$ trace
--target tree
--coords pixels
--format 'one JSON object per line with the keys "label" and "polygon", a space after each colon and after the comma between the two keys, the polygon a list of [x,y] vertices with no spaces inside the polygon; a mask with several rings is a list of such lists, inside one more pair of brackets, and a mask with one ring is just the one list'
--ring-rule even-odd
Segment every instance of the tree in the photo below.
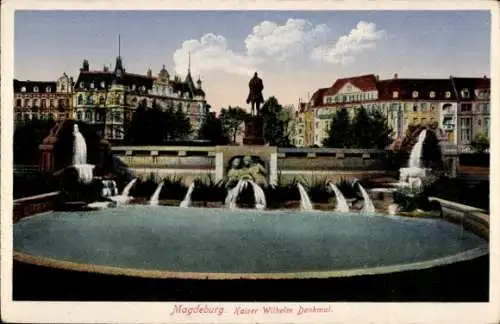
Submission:
{"label": "tree", "polygon": [[174,127],[171,128],[171,137],[181,139],[186,137],[192,133],[191,125],[190,120],[183,111],[181,107],[179,106],[171,118],[172,118]]}
{"label": "tree", "polygon": [[388,123],[387,119],[379,110],[375,110],[370,113],[370,117],[372,124],[372,147],[379,149],[386,149],[390,145],[392,133],[393,133],[391,128]]}
{"label": "tree", "polygon": [[236,138],[239,133],[240,135],[243,130],[243,123],[247,117],[248,113],[240,107],[230,107],[226,108],[222,108],[220,112],[219,119],[221,123],[224,133],[231,139],[233,143],[236,142]]}
{"label": "tree", "polygon": [[351,122],[347,110],[344,108],[336,112],[331,122],[328,137],[323,141],[323,145],[327,147],[344,148],[371,148],[384,149],[389,145],[392,132],[384,115],[378,111],[367,112],[365,108],[359,108]]}
{"label": "tree", "polygon": [[471,142],[470,144],[473,150],[478,153],[484,153],[488,150],[490,145],[489,138],[483,133],[478,133],[475,137]]}
{"label": "tree", "polygon": [[288,129],[289,116],[284,111],[283,107],[279,104],[278,100],[274,96],[270,96],[262,106],[262,115],[264,119],[264,138],[271,146],[287,147],[291,146],[290,140],[287,133]]}
{"label": "tree", "polygon": [[45,137],[49,135],[51,129],[55,126],[56,122],[52,120],[32,120],[14,130],[13,147],[14,150],[13,155],[14,163],[19,164],[37,164],[39,161],[40,151],[39,146]]}
{"label": "tree", "polygon": [[220,119],[216,117],[214,112],[209,112],[207,115],[199,131],[199,138],[202,139],[211,141],[214,145],[226,145],[229,141],[228,137],[223,128]]}
{"label": "tree", "polygon": [[328,136],[323,141],[323,146],[335,148],[342,148],[350,146],[351,139],[351,127],[348,113],[346,109],[342,108],[336,112],[331,121]]}
{"label": "tree", "polygon": [[372,148],[372,136],[374,132],[373,123],[365,108],[361,106],[357,111],[351,123],[351,133],[352,139],[351,144],[351,148]]}

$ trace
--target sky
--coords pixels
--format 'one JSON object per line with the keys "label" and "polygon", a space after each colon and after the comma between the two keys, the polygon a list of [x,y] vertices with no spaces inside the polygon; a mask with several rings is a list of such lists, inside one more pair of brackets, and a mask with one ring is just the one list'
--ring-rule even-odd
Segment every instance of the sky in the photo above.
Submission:
{"label": "sky", "polygon": [[256,71],[264,82],[264,97],[276,96],[281,105],[297,105],[299,99],[304,101],[318,88],[331,86],[338,78],[374,73],[382,79],[391,77],[396,73],[402,78],[446,78],[451,75],[477,77],[490,76],[490,13],[485,11],[322,11],[17,11],[15,15],[14,46],[14,77],[21,80],[54,81],[64,72],[76,79],[83,60],[88,59],[91,69],[101,70],[104,64],[113,67],[118,51],[118,35],[121,34],[121,55],[127,72],[145,74],[149,67],[156,75],[164,64],[171,75],[177,74],[184,78],[188,69],[189,51],[191,55],[191,71],[194,78],[201,78],[208,102],[215,111],[228,106],[238,106],[248,109],[246,102],[249,80]]}

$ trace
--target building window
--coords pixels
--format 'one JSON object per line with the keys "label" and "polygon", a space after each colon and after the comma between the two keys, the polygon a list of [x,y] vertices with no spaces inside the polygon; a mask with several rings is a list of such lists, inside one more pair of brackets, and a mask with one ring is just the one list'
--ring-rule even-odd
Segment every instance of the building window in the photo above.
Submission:
{"label": "building window", "polygon": [[484,120],[484,130],[485,133],[489,138],[490,134],[490,119],[486,117]]}
{"label": "building window", "polygon": [[101,88],[105,88],[105,84],[106,85],[104,81],[100,81],[102,82],[100,84]]}
{"label": "building window", "polygon": [[469,98],[470,94],[469,95],[469,90],[467,89],[462,89],[461,92],[461,96],[464,98]]}
{"label": "building window", "polygon": [[31,107],[31,100],[29,99],[25,99],[25,106],[27,107]]}
{"label": "building window", "polygon": [[413,98],[417,98],[418,96],[418,91],[413,91],[412,96]]}
{"label": "building window", "polygon": [[472,104],[470,103],[466,103],[461,105],[461,111],[464,112],[471,112],[472,110]]}
{"label": "building window", "polygon": [[24,85],[21,89],[21,92],[26,92],[26,88]]}
{"label": "building window", "polygon": [[398,98],[398,91],[393,91],[393,98]]}
{"label": "building window", "polygon": [[481,121],[479,118],[477,121],[477,125],[480,126],[481,126]]}
{"label": "building window", "polygon": [[[49,105],[52,109],[55,105],[55,101],[52,99],[50,99],[49,104]],[[62,104],[58,105],[61,106],[62,106]]]}
{"label": "building window", "polygon": [[49,86],[46,87],[46,92],[50,93],[51,91],[51,87]]}
{"label": "building window", "polygon": [[88,121],[92,121],[92,112],[88,111],[86,112],[85,113],[85,120]]}
{"label": "building window", "polygon": [[21,107],[22,105],[22,100],[21,99],[17,99],[16,101],[16,105],[17,107]]}
{"label": "building window", "polygon": [[40,106],[39,99],[34,99],[33,102],[33,106],[35,107],[39,107]]}
{"label": "building window", "polygon": [[100,96],[99,99],[99,103],[100,105],[104,105],[105,104],[105,100],[104,96]]}
{"label": "building window", "polygon": [[445,94],[445,98],[450,98],[451,96],[451,92],[450,91],[446,91]]}
{"label": "building window", "polygon": [[39,92],[39,88],[36,86],[33,87],[33,92],[38,93]]}
{"label": "building window", "polygon": [[84,83],[82,82],[80,82],[79,85],[80,88],[84,88]]}
{"label": "building window", "polygon": [[77,120],[82,120],[82,112],[78,111],[76,115]]}
{"label": "building window", "polygon": [[431,98],[435,98],[435,92],[433,91],[431,91],[429,95],[430,97]]}
{"label": "building window", "polygon": [[84,95],[80,94],[79,93],[77,103],[78,105],[82,105],[83,103],[83,96]]}
{"label": "building window", "polygon": [[417,112],[418,108],[417,105],[414,105],[413,108],[413,112]]}
{"label": "building window", "polygon": [[426,103],[421,103],[421,107],[420,107],[422,112],[427,112],[428,110],[428,104]]}
{"label": "building window", "polygon": [[42,108],[46,108],[46,99],[42,99],[41,104]]}
{"label": "building window", "polygon": [[94,84],[92,81],[90,84],[90,88],[93,89],[94,89]]}

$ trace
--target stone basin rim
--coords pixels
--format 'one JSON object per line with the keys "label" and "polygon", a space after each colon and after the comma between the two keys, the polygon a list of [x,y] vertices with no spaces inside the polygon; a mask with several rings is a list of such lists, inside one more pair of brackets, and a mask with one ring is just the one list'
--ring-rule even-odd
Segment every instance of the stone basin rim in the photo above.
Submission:
{"label": "stone basin rim", "polygon": [[454,263],[465,261],[469,261],[479,257],[489,255],[489,250],[488,245],[478,247],[454,254],[439,258],[417,262],[365,268],[350,269],[289,272],[249,273],[200,272],[188,272],[146,269],[131,268],[80,263],[71,261],[60,260],[46,257],[34,256],[26,253],[13,250],[13,259],[22,263],[58,269],[108,275],[134,277],[156,279],[183,279],[206,280],[236,280],[240,279],[249,280],[323,279],[349,277],[368,275],[380,275],[415,270],[422,270],[438,266],[450,265]]}

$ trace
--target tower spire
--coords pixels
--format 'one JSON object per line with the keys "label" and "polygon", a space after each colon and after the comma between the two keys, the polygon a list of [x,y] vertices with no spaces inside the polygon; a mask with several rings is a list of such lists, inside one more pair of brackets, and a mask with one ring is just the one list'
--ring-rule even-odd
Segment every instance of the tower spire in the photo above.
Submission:
{"label": "tower spire", "polygon": [[118,38],[118,56],[121,57],[121,36],[119,33]]}
{"label": "tower spire", "polygon": [[191,52],[189,49],[188,54],[188,73],[190,73],[191,61]]}

